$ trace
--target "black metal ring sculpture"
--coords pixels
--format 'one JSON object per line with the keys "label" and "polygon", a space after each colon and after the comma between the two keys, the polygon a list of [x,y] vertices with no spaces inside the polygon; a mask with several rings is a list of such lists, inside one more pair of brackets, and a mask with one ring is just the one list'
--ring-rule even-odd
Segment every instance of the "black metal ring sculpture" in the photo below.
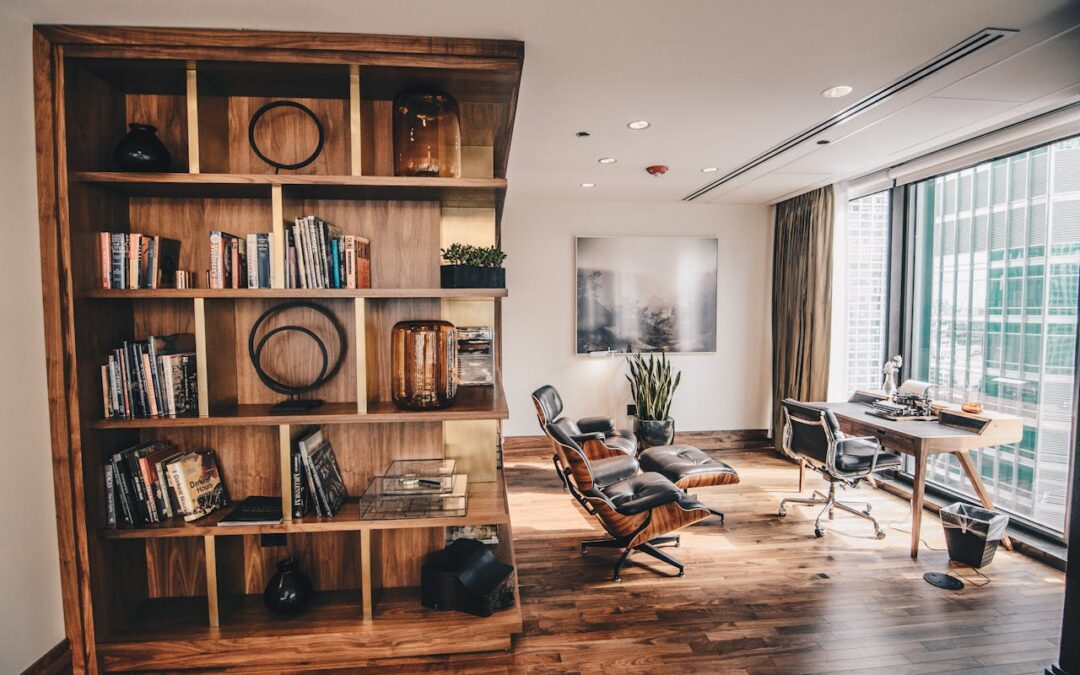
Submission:
{"label": "black metal ring sculpture", "polygon": [[[269,308],[256,320],[249,335],[249,356],[256,372],[262,383],[275,392],[295,398],[317,388],[335,376],[343,364],[345,359],[346,333],[334,314],[324,307],[312,302],[299,300],[282,303]],[[311,338],[319,348],[322,358],[322,366],[318,376],[307,385],[291,385],[278,381],[267,374],[261,365],[261,357],[263,349],[271,337],[277,334],[290,331],[303,333]],[[270,330],[256,343],[256,336],[263,324],[272,316],[286,310],[295,308],[306,308],[320,313],[331,323],[337,334],[339,347],[337,356],[332,366],[329,365],[329,353],[325,343],[312,329],[295,325],[283,325]]]}
{"label": "black metal ring sculpture", "polygon": [[[290,170],[300,169],[310,164],[321,154],[325,140],[325,132],[322,124],[313,111],[301,104],[286,100],[280,100],[268,103],[258,109],[252,117],[248,128],[249,143],[253,151],[259,158],[279,171],[283,169]],[[266,156],[257,145],[255,138],[255,129],[258,122],[265,113],[277,107],[289,107],[297,109],[308,115],[317,128],[318,140],[316,148],[310,156],[299,162],[291,164],[278,162]]]}

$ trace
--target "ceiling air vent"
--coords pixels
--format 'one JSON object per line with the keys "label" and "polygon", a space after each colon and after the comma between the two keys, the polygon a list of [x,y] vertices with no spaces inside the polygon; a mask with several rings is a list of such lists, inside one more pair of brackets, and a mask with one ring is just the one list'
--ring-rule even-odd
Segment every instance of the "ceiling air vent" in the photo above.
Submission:
{"label": "ceiling air vent", "polygon": [[773,147],[742,165],[684,197],[683,201],[692,201],[823,132],[835,127],[878,105],[895,95],[933,75],[944,68],[993,44],[1018,31],[1010,29],[986,28],[955,45],[919,67],[903,75],[891,83],[861,99],[830,117]]}

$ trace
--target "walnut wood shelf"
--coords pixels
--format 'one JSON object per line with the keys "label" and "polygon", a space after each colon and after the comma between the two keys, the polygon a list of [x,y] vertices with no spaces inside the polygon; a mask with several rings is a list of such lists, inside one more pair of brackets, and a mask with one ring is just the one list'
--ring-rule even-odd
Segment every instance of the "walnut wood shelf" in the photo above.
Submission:
{"label": "walnut wood shelf", "polygon": [[452,407],[440,410],[420,411],[401,410],[389,402],[371,402],[366,413],[358,412],[356,402],[331,402],[306,413],[284,414],[270,412],[271,405],[246,404],[219,411],[204,417],[169,417],[95,420],[90,425],[96,429],[141,429],[243,426],[306,425],[372,423],[438,422],[460,420],[502,420],[508,418],[509,411],[501,385],[489,386],[464,386],[459,388],[457,399]]}
{"label": "walnut wood shelf", "polygon": [[298,199],[343,199],[439,201],[452,206],[493,206],[506,191],[507,181],[503,178],[459,178],[278,174],[174,173],[150,173],[86,171],[72,173],[74,181],[103,186],[129,196],[146,197],[200,197],[269,198],[271,186],[280,185]]}
{"label": "walnut wood shelf", "polygon": [[522,615],[520,603],[486,617],[474,617],[455,612],[438,612],[421,607],[417,588],[384,589],[376,600],[374,620],[362,620],[360,590],[316,591],[311,604],[300,620],[284,620],[265,609],[260,595],[244,595],[230,599],[220,627],[205,626],[206,602],[204,598],[159,598],[146,601],[131,621],[109,634],[98,647],[106,670],[156,670],[164,661],[180,668],[221,668],[232,667],[276,669],[286,666],[351,666],[368,659],[436,653],[457,653],[510,648],[509,634],[521,631]]}
{"label": "walnut wood shelf", "polygon": [[[115,670],[288,671],[347,666],[375,658],[506,649],[523,624],[520,605],[485,618],[427,611],[417,598],[423,561],[444,547],[447,526],[496,525],[498,557],[514,565],[513,537],[499,459],[502,421],[510,414],[502,387],[502,302],[506,289],[440,289],[440,249],[451,241],[498,245],[507,186],[506,176],[524,52],[521,42],[423,37],[178,29],[36,26],[33,35],[38,195],[51,432],[66,634],[75,672],[96,673]],[[134,529],[109,527],[104,468],[114,454],[137,443],[162,440],[184,450],[214,448],[227,492],[235,503],[251,495],[275,495],[288,507],[293,448],[308,426],[320,426],[334,446],[349,500],[334,518],[307,517],[269,526],[217,527],[227,508],[192,524],[177,520]],[[275,247],[271,278],[282,285],[288,225],[308,213],[323,217],[347,234],[370,239],[373,289],[182,289],[100,290],[100,231],[139,232],[181,241],[177,266],[200,276],[210,261],[209,233],[220,228],[238,236],[269,232]],[[270,407],[283,398],[264,385],[247,357],[247,332],[264,309],[286,299],[314,299],[339,318],[347,355],[335,376],[308,394],[329,402],[306,414],[271,414]],[[492,326],[495,387],[462,387],[452,408],[423,412],[402,411],[390,404],[392,326],[408,320],[444,320],[460,326]],[[195,335],[199,417],[104,420],[101,367],[116,345],[175,332]],[[461,178],[395,177],[392,102],[399,92],[418,86],[441,88],[457,98],[461,128]],[[455,459],[469,478],[469,508],[465,517],[361,521],[358,495],[396,459]],[[257,109],[269,99],[303,100],[326,130],[322,152],[301,170],[277,174],[251,150],[246,126]],[[317,588],[310,612],[284,620],[263,608],[259,595],[282,557],[299,559]],[[132,122],[152,124],[173,156],[171,173],[111,172],[113,147]],[[318,351],[303,336],[283,335],[263,364],[286,381],[307,382],[318,369]],[[306,155],[318,136],[303,116],[267,116],[259,127],[282,157]],[[282,534],[283,546],[260,546],[259,534]],[[297,326],[322,320],[310,310],[297,309]]]}
{"label": "walnut wood shelf", "polygon": [[388,299],[490,299],[508,297],[508,289],[488,288],[445,288],[309,289],[209,289],[204,288],[170,289],[94,289],[83,292],[82,297],[97,299],[125,299],[144,300],[167,299],[192,299],[196,298],[213,299],[322,299],[345,298]]}
{"label": "walnut wood shelf", "polygon": [[470,482],[467,514],[462,517],[436,518],[413,518],[378,520],[360,520],[360,500],[354,498],[347,501],[333,518],[310,515],[298,520],[286,520],[279,524],[261,525],[218,526],[217,522],[232,512],[232,506],[221,509],[197,521],[189,523],[180,518],[174,518],[164,522],[132,528],[106,528],[99,531],[100,536],[106,539],[149,539],[179,537],[232,536],[283,533],[343,532],[461,526],[459,525],[509,524],[509,514],[505,494],[505,487],[501,473],[495,482]]}

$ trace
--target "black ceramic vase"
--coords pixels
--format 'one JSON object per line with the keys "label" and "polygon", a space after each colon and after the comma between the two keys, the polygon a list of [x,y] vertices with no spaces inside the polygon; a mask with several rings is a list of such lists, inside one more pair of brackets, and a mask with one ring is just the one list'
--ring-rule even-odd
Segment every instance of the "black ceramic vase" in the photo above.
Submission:
{"label": "black ceramic vase", "polygon": [[171,168],[172,159],[168,149],[156,134],[157,128],[148,124],[130,123],[130,130],[116,147],[113,158],[117,169],[123,171],[146,172],[162,172],[167,171]]}
{"label": "black ceramic vase", "polygon": [[311,583],[304,573],[298,569],[297,560],[289,558],[278,562],[276,574],[271,578],[263,594],[264,603],[272,612],[285,615],[296,614],[303,611],[309,602],[312,592]]}
{"label": "black ceramic vase", "polygon": [[674,436],[674,420],[670,417],[666,420],[645,420],[634,418],[634,432],[638,439],[641,451],[650,447],[669,445],[672,444]]}

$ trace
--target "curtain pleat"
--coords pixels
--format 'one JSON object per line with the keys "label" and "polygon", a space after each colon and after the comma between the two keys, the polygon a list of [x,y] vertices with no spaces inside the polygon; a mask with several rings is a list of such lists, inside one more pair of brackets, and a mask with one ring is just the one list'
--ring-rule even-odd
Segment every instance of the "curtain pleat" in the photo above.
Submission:
{"label": "curtain pleat", "polygon": [[827,186],[777,204],[774,234],[772,320],[773,358],[773,439],[778,450],[782,441],[782,415],[780,401],[788,397],[807,402],[826,400],[829,374],[832,279],[833,189]]}

